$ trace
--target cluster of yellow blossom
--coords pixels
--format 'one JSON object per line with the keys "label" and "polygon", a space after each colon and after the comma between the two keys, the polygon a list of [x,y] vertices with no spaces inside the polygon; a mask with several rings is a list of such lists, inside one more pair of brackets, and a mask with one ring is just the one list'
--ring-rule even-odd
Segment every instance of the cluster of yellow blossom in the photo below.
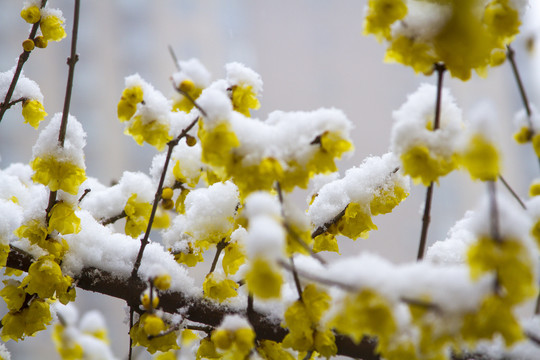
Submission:
{"label": "cluster of yellow blossom", "polygon": [[27,23],[34,24],[39,23],[40,28],[42,35],[36,37],[34,40],[30,39],[28,40],[32,41],[31,48],[25,48],[26,51],[31,51],[33,48],[34,42],[38,47],[43,48],[47,46],[48,41],[60,41],[67,36],[64,27],[64,19],[60,10],[47,8],[48,7],[41,8],[36,5],[32,4],[31,5],[24,7],[21,12],[21,16]]}
{"label": "cluster of yellow blossom", "polygon": [[125,130],[125,134],[132,136],[136,142],[140,145],[146,142],[161,151],[172,138],[169,134],[169,125],[168,114],[170,110],[170,105],[160,92],[155,90],[137,75],[126,78],[126,87],[123,91],[122,95],[117,107],[117,113],[118,117],[121,122],[127,122]]}
{"label": "cluster of yellow blossom", "polygon": [[218,353],[218,358],[229,359],[239,359],[246,358],[251,351],[255,346],[255,333],[249,324],[243,319],[238,316],[229,315],[223,320],[222,324],[211,333],[211,341],[214,347],[214,351]]}
{"label": "cluster of yellow blossom", "polygon": [[75,290],[72,286],[72,279],[68,276],[64,276],[58,264],[52,255],[46,255],[41,257],[30,266],[28,274],[21,282],[17,280],[4,280],[5,285],[0,294],[8,306],[9,311],[2,319],[2,331],[1,336],[3,341],[10,339],[17,340],[22,339],[26,336],[32,336],[35,332],[45,329],[46,325],[52,320],[47,299],[57,299],[64,304],[75,299]]}
{"label": "cluster of yellow blossom", "polygon": [[49,115],[45,111],[42,103],[37,100],[33,99],[31,100],[27,100],[23,102],[22,110],[22,114],[24,118],[24,122],[29,124],[33,127],[37,129],[40,122],[44,120],[45,116]]}
{"label": "cluster of yellow blossom", "polygon": [[444,63],[452,75],[462,80],[468,80],[473,69],[480,75],[485,75],[487,67],[501,64],[505,58],[506,45],[519,33],[521,4],[511,0],[451,0],[445,1],[431,0],[419,2],[404,0],[369,0],[364,25],[364,33],[376,36],[379,41],[385,40],[389,43],[385,60],[398,62],[411,67],[417,72],[428,74],[432,72],[435,63]]}

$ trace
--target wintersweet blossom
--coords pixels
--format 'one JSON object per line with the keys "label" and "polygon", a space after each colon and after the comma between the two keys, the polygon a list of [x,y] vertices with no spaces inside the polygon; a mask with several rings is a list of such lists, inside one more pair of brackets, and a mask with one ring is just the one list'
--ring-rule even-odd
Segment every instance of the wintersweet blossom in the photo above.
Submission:
{"label": "wintersweet blossom", "polygon": [[473,69],[480,75],[485,75],[487,67],[501,64],[504,60],[506,47],[518,33],[525,1],[508,0],[475,0],[471,1],[457,0],[440,1],[432,0],[425,1],[403,0],[371,0],[368,4],[364,25],[364,33],[376,36],[378,40],[388,41],[388,47],[385,60],[398,62],[411,67],[416,71],[428,74],[433,71],[433,65],[440,62],[444,64],[453,76],[463,80],[468,80]]}
{"label": "wintersweet blossom", "polygon": [[23,102],[22,110],[22,114],[24,118],[24,122],[29,124],[33,127],[37,129],[40,122],[44,120],[45,116],[49,115],[45,111],[42,103],[37,100],[28,100]]}
{"label": "wintersweet blossom", "polygon": [[174,331],[167,334],[153,337],[149,337],[149,335],[155,335],[159,334],[167,329],[167,324],[158,316],[154,314],[145,313],[140,316],[139,319],[130,330],[130,335],[135,345],[139,345],[144,346],[152,355],[157,351],[165,352],[171,349],[178,349],[179,347],[176,340],[176,335]]}
{"label": "wintersweet blossom", "polygon": [[41,16],[40,9],[39,7],[35,5],[31,5],[26,7],[21,10],[21,16],[27,23],[34,24],[38,22],[40,20]]}
{"label": "wintersweet blossom", "polygon": [[43,14],[41,19],[40,26],[41,31],[45,40],[50,41],[60,41],[67,36],[64,27],[64,18],[59,10],[55,10],[54,12],[49,9],[50,13]]}

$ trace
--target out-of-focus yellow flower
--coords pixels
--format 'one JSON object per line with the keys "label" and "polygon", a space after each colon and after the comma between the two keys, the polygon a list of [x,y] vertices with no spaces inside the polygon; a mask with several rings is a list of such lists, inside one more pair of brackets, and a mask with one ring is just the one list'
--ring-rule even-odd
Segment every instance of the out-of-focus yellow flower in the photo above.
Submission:
{"label": "out-of-focus yellow flower", "polygon": [[254,296],[265,299],[276,298],[280,297],[281,293],[281,288],[283,281],[283,279],[278,267],[269,263],[268,261],[263,258],[256,258],[250,266],[245,278],[248,289]]}
{"label": "out-of-focus yellow flower", "polygon": [[461,164],[466,168],[473,179],[478,179],[484,181],[495,181],[500,173],[500,157],[497,149],[491,141],[487,140],[482,134],[477,134],[472,137],[469,142],[460,158]]}
{"label": "out-of-focus yellow flower", "polygon": [[140,345],[146,347],[149,352],[153,354],[157,351],[166,352],[172,349],[179,349],[176,339],[177,335],[173,332],[163,335],[148,338],[151,335],[156,335],[166,330],[167,326],[162,319],[152,314],[145,313],[141,315],[138,322],[130,329],[130,335],[135,345]]}
{"label": "out-of-focus yellow flower", "polygon": [[212,299],[218,300],[220,302],[237,295],[238,284],[232,280],[228,279],[220,279],[213,273],[211,273],[206,276],[203,286],[204,295]]}
{"label": "out-of-focus yellow flower", "polygon": [[243,247],[239,244],[235,242],[231,242],[225,247],[224,251],[224,255],[222,261],[222,266],[225,274],[230,275],[235,274],[238,270],[241,265],[245,263],[246,258]]}
{"label": "out-of-focus yellow flower", "polygon": [[37,100],[27,100],[23,102],[22,109],[22,114],[24,118],[24,123],[29,123],[33,127],[37,129],[40,122],[44,120],[45,116],[49,115],[45,111],[43,105]]}
{"label": "out-of-focus yellow flower", "polygon": [[372,34],[376,36],[379,41],[390,38],[391,32],[390,25],[396,21],[403,18],[407,13],[407,7],[403,0],[369,0],[368,7],[364,23],[364,34]]}
{"label": "out-of-focus yellow flower", "polygon": [[221,329],[219,328],[212,332],[211,337],[212,342],[214,343],[216,347],[227,352],[228,358],[235,359],[242,359],[246,357],[254,346],[255,334],[251,328],[240,328],[235,330]]}
{"label": "out-of-focus yellow flower", "polygon": [[425,186],[429,186],[433,182],[438,181],[438,178],[447,174],[456,168],[457,164],[454,157],[445,157],[435,154],[431,154],[427,146],[421,145],[417,145],[411,147],[401,155],[401,159],[403,166],[403,174],[410,175],[414,182],[422,182]]}

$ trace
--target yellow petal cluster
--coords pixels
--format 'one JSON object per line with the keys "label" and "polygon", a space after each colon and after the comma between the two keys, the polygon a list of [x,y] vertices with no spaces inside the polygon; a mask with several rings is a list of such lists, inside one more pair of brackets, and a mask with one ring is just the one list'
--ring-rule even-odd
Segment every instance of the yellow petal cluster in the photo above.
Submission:
{"label": "yellow petal cluster", "polygon": [[242,359],[246,357],[254,347],[255,335],[254,331],[250,328],[240,328],[235,330],[223,329],[217,329],[211,333],[211,341],[215,344],[215,347],[225,352],[227,359]]}
{"label": "yellow petal cluster", "polygon": [[57,202],[53,207],[50,212],[49,225],[48,232],[50,233],[54,230],[58,231],[61,234],[72,234],[80,232],[81,228],[80,224],[80,220],[75,214],[73,207],[69,204],[65,202]]}
{"label": "yellow petal cluster", "polygon": [[460,162],[468,171],[472,179],[478,179],[482,181],[495,181],[498,177],[500,173],[500,158],[498,150],[493,143],[480,134],[477,134],[472,137],[460,157]]}
{"label": "yellow petal cluster", "polygon": [[245,278],[248,290],[255,296],[264,299],[279,298],[281,294],[281,287],[283,283],[283,278],[278,267],[276,265],[269,263],[266,259],[258,257],[251,262],[249,269],[246,274]]}
{"label": "yellow petal cluster", "polygon": [[143,101],[143,91],[141,86],[133,86],[123,90],[122,95],[117,107],[117,113],[119,120],[123,122],[128,121],[132,118],[135,113],[137,109],[137,104]]}
{"label": "yellow petal cluster", "polygon": [[29,304],[29,305],[17,311],[10,311],[1,319],[2,327],[1,338],[4,342],[11,339],[16,341],[23,339],[27,336],[33,336],[37,331],[44,330],[47,324],[51,322],[52,318],[49,307],[49,305],[46,301],[39,299],[34,299]]}
{"label": "yellow petal cluster", "polygon": [[39,7],[35,5],[30,5],[32,6],[24,7],[20,14],[23,19],[28,23],[33,24],[37,23],[40,20],[41,16],[40,9]]}
{"label": "yellow petal cluster", "polygon": [[137,143],[141,146],[145,142],[155,147],[160,151],[164,149],[166,145],[172,138],[169,134],[169,126],[166,124],[156,119],[144,119],[140,116],[135,116],[125,129],[125,134],[132,136]]}
{"label": "yellow petal cluster", "polygon": [[[443,63],[453,76],[465,81],[469,79],[473,69],[480,75],[485,75],[487,67],[499,65],[504,59],[505,46],[519,33],[520,20],[518,10],[513,7],[509,0],[493,0],[486,3],[480,0],[427,0],[423,6],[440,7],[436,11],[449,14],[441,18],[439,23],[431,25],[429,29],[421,28],[427,26],[421,22],[415,23],[417,19],[427,15],[415,13],[425,10],[416,8],[409,8],[404,0],[369,0],[364,25],[364,34],[372,34],[380,41],[384,39],[389,43],[385,60],[398,62],[411,67],[417,72],[429,74],[433,71],[433,64]],[[397,24],[397,29],[392,28]]]}
{"label": "yellow petal cluster", "polygon": [[149,337],[151,335],[156,335],[163,331],[167,330],[167,326],[162,319],[153,314],[145,313],[140,316],[139,319],[130,330],[130,336],[133,341],[134,345],[144,346],[152,355],[157,351],[165,352],[174,349],[179,349],[176,339],[177,336],[175,332],[172,332],[164,335]]}
{"label": "yellow petal cluster", "polygon": [[250,117],[250,109],[256,110],[260,108],[260,103],[254,90],[252,86],[243,84],[231,86],[231,98],[234,110],[239,112],[248,117]]}
{"label": "yellow petal cluster", "polygon": [[152,204],[145,202],[137,201],[137,194],[133,193],[128,199],[124,208],[126,214],[125,233],[133,238],[137,238],[142,232],[146,230],[151,212],[152,208]]}
{"label": "yellow petal cluster", "polygon": [[64,27],[64,22],[58,17],[54,15],[47,15],[42,18],[40,24],[40,28],[43,36],[45,40],[50,41],[60,41],[67,36]]}
{"label": "yellow petal cluster", "polygon": [[46,156],[42,157],[36,157],[30,164],[34,172],[32,179],[37,182],[49,187],[50,191],[55,191],[62,190],[75,196],[78,192],[79,187],[86,179],[85,170],[68,161],[60,160],[53,156]]}
{"label": "yellow petal cluster", "polygon": [[222,302],[227,299],[233,297],[237,296],[237,289],[239,285],[232,280],[224,278],[223,279],[218,276],[213,272],[206,276],[203,286],[204,295],[209,298]]}
{"label": "yellow petal cluster", "polygon": [[40,122],[44,120],[45,116],[49,115],[45,111],[42,103],[37,100],[27,100],[23,102],[22,109],[22,114],[24,119],[24,123],[29,123],[33,127],[37,129]]}

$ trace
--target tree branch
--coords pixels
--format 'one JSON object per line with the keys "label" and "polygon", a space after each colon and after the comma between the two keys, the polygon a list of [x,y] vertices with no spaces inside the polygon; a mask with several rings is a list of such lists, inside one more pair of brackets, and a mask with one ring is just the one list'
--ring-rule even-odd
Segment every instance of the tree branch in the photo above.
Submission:
{"label": "tree branch", "polygon": [[[3,102],[0,105],[0,123],[4,115],[7,110],[13,105],[10,101],[21,73],[23,67],[25,63],[29,58],[31,51],[23,51],[19,57],[14,75],[11,82]],[[34,40],[41,21],[37,21],[32,27],[28,39]],[[41,0],[41,9],[45,6],[48,0]]]}

